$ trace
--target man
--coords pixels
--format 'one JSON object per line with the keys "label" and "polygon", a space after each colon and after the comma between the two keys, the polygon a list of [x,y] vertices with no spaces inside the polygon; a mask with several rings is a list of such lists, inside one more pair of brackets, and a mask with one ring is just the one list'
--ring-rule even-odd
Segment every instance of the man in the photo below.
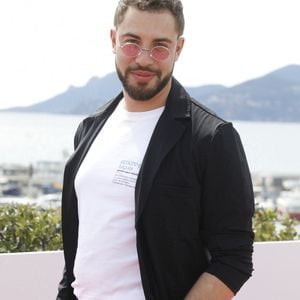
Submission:
{"label": "man", "polygon": [[230,300],[252,273],[252,249],[253,237],[251,220],[254,207],[251,181],[246,160],[239,136],[230,123],[223,120],[192,99],[178,82],[172,77],[173,67],[180,54],[184,44],[183,34],[184,22],[181,2],[177,0],[120,0],[116,10],[114,22],[115,29],[110,32],[117,73],[123,85],[123,92],[80,124],[75,137],[75,152],[66,164],[62,205],[62,217],[65,265],[64,276],[59,287],[58,299],[98,300],[102,299],[209,300]]}

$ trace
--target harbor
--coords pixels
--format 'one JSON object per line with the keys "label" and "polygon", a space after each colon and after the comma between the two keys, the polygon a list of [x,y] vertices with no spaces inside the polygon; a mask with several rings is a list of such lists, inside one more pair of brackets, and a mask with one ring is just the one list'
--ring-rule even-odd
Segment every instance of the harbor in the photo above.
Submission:
{"label": "harbor", "polygon": [[[63,177],[64,161],[37,161],[36,163],[28,165],[16,164],[0,164],[0,205],[12,203],[34,204],[46,208],[55,208],[61,206],[61,195],[63,183]],[[300,220],[300,175],[290,174],[262,174],[256,173],[252,175],[253,186],[256,208],[274,209],[283,214],[288,214],[293,218]]]}
{"label": "harbor", "polygon": [[46,208],[55,208],[60,206],[61,199],[62,183],[64,163],[60,161],[39,161],[34,164],[27,165],[15,164],[4,164],[0,165],[0,205],[13,203],[22,204],[32,204]]}
{"label": "harbor", "polygon": [[290,174],[292,175],[284,174],[252,174],[252,180],[256,206],[260,208],[277,210],[279,214],[288,214],[292,218],[300,220],[300,175]]}
{"label": "harbor", "polygon": [[[0,113],[0,126],[5,129],[0,132],[0,139],[4,141],[0,148],[0,204],[11,203],[30,203],[45,207],[56,207],[61,205],[61,196],[63,172],[64,166],[73,151],[73,137],[78,125],[84,116],[17,113]],[[288,212],[292,217],[300,218],[300,140],[296,138],[300,131],[300,123],[262,122],[256,122],[234,121],[233,124],[238,131],[242,140],[252,177],[256,206],[266,208],[278,209],[281,213]]]}

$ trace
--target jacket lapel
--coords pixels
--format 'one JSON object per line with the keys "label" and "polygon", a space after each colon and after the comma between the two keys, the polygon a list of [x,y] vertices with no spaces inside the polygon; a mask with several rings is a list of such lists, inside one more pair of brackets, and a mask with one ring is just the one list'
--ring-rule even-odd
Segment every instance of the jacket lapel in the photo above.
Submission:
{"label": "jacket lapel", "polygon": [[135,220],[135,224],[137,225],[146,203],[156,174],[157,173],[162,162],[169,152],[179,140],[186,129],[188,123],[187,121],[190,117],[190,103],[188,100],[189,96],[176,80],[173,79],[171,90],[168,97],[165,109],[157,124],[152,136],[143,161],[136,184],[135,195],[135,205],[136,209]]}

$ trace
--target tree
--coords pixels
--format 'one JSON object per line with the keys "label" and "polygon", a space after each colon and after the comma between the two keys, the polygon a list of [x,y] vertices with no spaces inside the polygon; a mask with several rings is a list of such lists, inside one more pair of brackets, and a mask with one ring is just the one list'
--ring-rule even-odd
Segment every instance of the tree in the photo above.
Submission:
{"label": "tree", "polygon": [[296,227],[299,223],[297,220],[290,218],[288,214],[281,215],[277,210],[270,209],[266,209],[258,208],[255,213],[253,220],[253,224],[255,235],[255,241],[273,241],[292,240],[299,239],[300,237],[297,232]]}
{"label": "tree", "polygon": [[0,206],[0,253],[11,252],[37,251],[54,250],[62,249],[60,213],[60,209],[44,209],[34,205],[14,204],[10,204],[8,205]]}

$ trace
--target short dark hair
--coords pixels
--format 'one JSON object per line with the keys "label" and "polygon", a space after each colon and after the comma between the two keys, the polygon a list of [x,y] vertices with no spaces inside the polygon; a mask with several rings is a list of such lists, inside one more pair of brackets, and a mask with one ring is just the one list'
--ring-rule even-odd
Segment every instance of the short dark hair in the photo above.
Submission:
{"label": "short dark hair", "polygon": [[178,31],[178,35],[181,36],[184,30],[184,23],[183,6],[180,0],[120,0],[117,6],[114,17],[114,26],[117,28],[119,24],[121,24],[124,19],[124,16],[128,8],[131,6],[143,11],[149,11],[151,12],[167,10],[171,12],[175,19],[176,25],[176,30]]}

